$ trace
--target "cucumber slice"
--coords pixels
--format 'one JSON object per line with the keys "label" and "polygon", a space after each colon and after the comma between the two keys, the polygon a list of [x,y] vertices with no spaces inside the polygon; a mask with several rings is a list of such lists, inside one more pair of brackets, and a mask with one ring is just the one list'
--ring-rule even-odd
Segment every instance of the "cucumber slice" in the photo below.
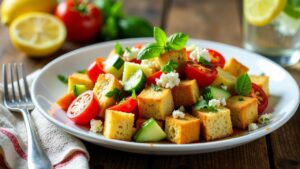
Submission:
{"label": "cucumber slice", "polygon": [[134,90],[137,94],[138,93],[143,90],[143,89],[145,85],[147,80],[146,81],[146,77],[145,75],[141,69],[137,70],[125,83],[124,81],[124,89],[126,92],[130,92]]}
{"label": "cucumber slice", "polygon": [[79,95],[88,90],[89,89],[85,86],[87,85],[75,84],[73,87],[73,92],[75,97],[79,96]]}
{"label": "cucumber slice", "polygon": [[226,99],[230,97],[231,95],[231,93],[223,89],[211,86],[207,87],[206,87],[203,92],[203,96],[205,100],[218,99],[226,98],[224,99]]}
{"label": "cucumber slice", "polygon": [[137,132],[134,136],[134,140],[137,142],[154,142],[159,141],[165,139],[167,135],[166,134],[153,118],[150,118],[150,119],[144,122],[142,126]]}
{"label": "cucumber slice", "polygon": [[115,55],[109,58],[105,61],[105,66],[104,68],[105,72],[110,73],[114,75],[119,79],[122,75],[123,71],[124,61],[119,55]]}
{"label": "cucumber slice", "polygon": [[147,76],[145,77],[149,77],[153,72],[152,69],[143,65],[138,64],[130,62],[125,62],[124,65],[124,70],[122,80],[124,82],[128,80],[137,70],[141,69],[144,73]]}

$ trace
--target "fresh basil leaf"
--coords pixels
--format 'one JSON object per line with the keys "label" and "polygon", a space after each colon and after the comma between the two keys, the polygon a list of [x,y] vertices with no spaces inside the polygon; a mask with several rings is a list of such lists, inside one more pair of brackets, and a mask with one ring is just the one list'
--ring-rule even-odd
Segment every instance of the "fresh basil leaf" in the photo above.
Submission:
{"label": "fresh basil leaf", "polygon": [[120,56],[122,56],[124,52],[120,43],[118,41],[115,45],[115,52]]}
{"label": "fresh basil leaf", "polygon": [[129,53],[131,53],[131,49],[128,47],[126,47],[125,50]]}
{"label": "fresh basil leaf", "polygon": [[180,50],[184,48],[186,44],[188,39],[188,35],[181,33],[176,33],[172,35],[168,38],[166,46],[167,49],[176,50]]}
{"label": "fresh basil leaf", "polygon": [[235,90],[238,95],[240,95],[247,96],[251,91],[251,81],[249,76],[247,75],[249,74],[242,74],[244,75],[240,75],[237,79],[235,86]]}
{"label": "fresh basil leaf", "polygon": [[165,32],[161,29],[158,27],[154,27],[154,37],[156,41],[157,44],[161,46],[165,46],[167,40],[167,36]]}
{"label": "fresh basil leaf", "polygon": [[149,44],[139,51],[138,55],[137,56],[138,60],[142,60],[149,59],[157,57],[159,57],[163,51],[163,47],[155,43],[151,43]]}
{"label": "fresh basil leaf", "polygon": [[68,78],[65,76],[61,74],[60,74],[58,75],[57,76],[57,77],[62,83],[67,84],[68,84]]}
{"label": "fresh basil leaf", "polygon": [[203,65],[206,66],[212,67],[212,63],[208,61],[205,59],[203,58],[205,57],[200,56],[198,62]]}
{"label": "fresh basil leaf", "polygon": [[161,72],[168,73],[172,71],[178,67],[178,63],[174,61],[170,60],[166,65],[162,66],[161,70],[163,71]]}
{"label": "fresh basil leaf", "polygon": [[161,91],[162,90],[159,86],[152,84],[151,86],[152,90],[157,91]]}

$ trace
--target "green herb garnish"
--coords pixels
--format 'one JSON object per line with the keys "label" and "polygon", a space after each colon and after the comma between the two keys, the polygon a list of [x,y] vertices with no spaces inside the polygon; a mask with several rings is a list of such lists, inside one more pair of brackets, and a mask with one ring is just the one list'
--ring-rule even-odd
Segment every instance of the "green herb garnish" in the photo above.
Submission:
{"label": "green herb garnish", "polygon": [[212,63],[208,61],[205,59],[203,58],[205,57],[200,56],[198,62],[203,65],[206,66],[212,67]]}
{"label": "green herb garnish", "polygon": [[162,67],[161,69],[163,73],[168,73],[172,71],[178,67],[178,63],[174,61],[170,60],[166,65],[162,66]]}
{"label": "green herb garnish", "polygon": [[118,41],[115,45],[115,52],[120,56],[122,56],[124,52],[120,43]]}
{"label": "green herb garnish", "polygon": [[152,90],[157,91],[161,91],[162,90],[159,86],[152,84],[151,86]]}
{"label": "green herb garnish", "polygon": [[237,78],[237,80],[235,86],[235,90],[238,95],[240,95],[247,96],[251,91],[251,81],[249,76],[247,75],[249,74],[243,74],[241,75]]}
{"label": "green herb garnish", "polygon": [[57,77],[62,83],[67,84],[68,84],[68,78],[65,76],[61,74],[60,74],[58,75],[57,76]]}
{"label": "green herb garnish", "polygon": [[214,106],[209,106],[207,101],[205,100],[200,100],[194,107],[195,110],[200,110],[212,112],[217,112],[217,108]]}
{"label": "green herb garnish", "polygon": [[131,53],[131,49],[128,47],[126,47],[125,50],[129,53]]}
{"label": "green herb garnish", "polygon": [[118,88],[114,88],[114,89],[106,93],[105,96],[109,97],[113,97],[116,101],[118,101],[122,100],[123,96],[121,92]]}

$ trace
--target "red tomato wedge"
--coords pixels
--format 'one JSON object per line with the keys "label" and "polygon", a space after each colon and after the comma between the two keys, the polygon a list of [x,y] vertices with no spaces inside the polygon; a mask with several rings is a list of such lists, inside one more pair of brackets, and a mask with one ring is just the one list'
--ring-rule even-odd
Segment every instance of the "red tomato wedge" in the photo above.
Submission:
{"label": "red tomato wedge", "polygon": [[88,67],[87,72],[88,77],[89,77],[95,84],[99,75],[100,74],[106,73],[104,71],[103,58],[98,58]]}
{"label": "red tomato wedge", "polygon": [[189,79],[196,79],[199,87],[202,88],[207,86],[211,84],[215,79],[217,75],[217,70],[213,67],[206,67],[200,64],[194,63],[188,63],[186,66],[185,71],[186,77]]}
{"label": "red tomato wedge", "polygon": [[268,97],[261,87],[260,87],[254,83],[252,83],[252,89],[249,95],[252,97],[253,97],[257,98],[258,102],[258,112],[259,114],[263,114],[263,113],[267,107],[268,105]]}
{"label": "red tomato wedge", "polygon": [[223,55],[216,51],[212,49],[207,49],[209,53],[209,55],[211,59],[211,63],[215,66],[218,67],[216,66],[221,66],[219,67],[223,68],[225,64],[225,59]]}
{"label": "red tomato wedge", "polygon": [[124,101],[116,105],[109,108],[108,108],[109,110],[122,111],[120,112],[134,113],[134,111],[138,104],[136,99],[134,99],[130,97],[128,98]]}
{"label": "red tomato wedge", "polygon": [[162,71],[157,71],[159,72],[156,72],[150,75],[147,79],[147,84],[150,85],[152,84],[156,84],[156,79],[159,79],[162,74]]}
{"label": "red tomato wedge", "polygon": [[135,63],[140,64],[141,62],[141,60],[135,59],[130,60],[126,59],[126,61]]}
{"label": "red tomato wedge", "polygon": [[83,93],[76,98],[69,107],[67,111],[67,115],[69,119],[70,119],[76,124],[88,124],[90,121],[91,120],[97,116],[100,110],[100,107],[98,102],[92,91],[91,92],[90,90]]}

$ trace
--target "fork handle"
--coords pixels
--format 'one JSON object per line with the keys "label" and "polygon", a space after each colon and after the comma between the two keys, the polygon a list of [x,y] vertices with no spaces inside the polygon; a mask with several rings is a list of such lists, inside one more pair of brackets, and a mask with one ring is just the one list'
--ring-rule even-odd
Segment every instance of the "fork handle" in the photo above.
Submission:
{"label": "fork handle", "polygon": [[50,161],[47,156],[42,149],[40,145],[42,145],[41,144],[37,136],[36,130],[35,129],[34,124],[31,118],[29,111],[25,109],[25,111],[23,108],[22,113],[24,119],[27,132],[28,142],[28,160],[27,158],[28,164],[28,168],[31,169],[51,169],[53,168]]}

